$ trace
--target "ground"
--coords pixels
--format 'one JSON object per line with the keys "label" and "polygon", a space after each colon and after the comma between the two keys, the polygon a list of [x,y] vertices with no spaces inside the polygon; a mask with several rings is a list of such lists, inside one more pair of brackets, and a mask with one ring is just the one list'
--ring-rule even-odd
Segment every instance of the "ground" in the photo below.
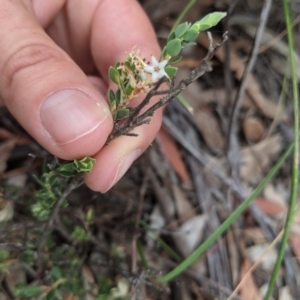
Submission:
{"label": "ground", "polygon": [[[218,227],[251,193],[264,179],[293,140],[293,101],[291,83],[287,61],[288,48],[282,2],[273,1],[265,29],[259,38],[258,32],[262,25],[260,18],[265,1],[198,0],[183,19],[192,22],[213,11],[228,11],[228,17],[211,31],[216,44],[225,31],[229,31],[229,39],[212,61],[213,70],[197,80],[182,93],[190,105],[189,111],[176,99],[165,110],[162,128],[153,144],[112,190],[105,194],[92,192],[78,179],[75,190],[70,184],[71,179],[43,176],[56,161],[30,138],[5,109],[1,107],[0,132],[0,166],[1,178],[0,219],[0,299],[243,299],[263,299],[278,253],[277,240],[283,227],[289,203],[292,163],[291,155],[286,159],[279,170],[232,225],[193,264],[169,283],[161,283],[160,278],[176,267],[212,234]],[[299,217],[295,214],[288,245],[273,295],[274,299],[300,299],[299,280],[300,234]],[[141,2],[152,22],[162,47],[175,20],[187,5],[187,1],[171,0],[145,0]],[[207,52],[208,40],[206,33],[201,33],[194,48],[183,52],[183,58],[177,65],[179,69],[177,81],[183,80],[201,61]],[[50,217],[39,220],[32,215],[32,206],[42,197],[49,197],[51,191],[60,199],[60,187],[67,199]],[[299,6],[298,1],[291,1],[291,7],[295,39],[295,54],[299,80],[300,61],[298,54],[300,45]],[[41,187],[35,178],[41,179],[44,186],[50,179],[46,196],[41,194]],[[255,63],[251,72],[244,76],[252,59]],[[258,37],[260,42],[256,53],[251,50]]]}

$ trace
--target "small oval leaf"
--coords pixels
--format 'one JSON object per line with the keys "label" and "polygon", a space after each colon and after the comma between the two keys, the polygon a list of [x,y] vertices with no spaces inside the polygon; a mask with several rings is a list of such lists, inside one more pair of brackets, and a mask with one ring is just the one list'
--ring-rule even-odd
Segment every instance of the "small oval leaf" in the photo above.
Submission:
{"label": "small oval leaf", "polygon": [[200,27],[198,23],[196,21],[196,23],[192,25],[190,29],[194,29],[194,30],[198,31],[199,34],[200,28]]}
{"label": "small oval leaf", "polygon": [[130,110],[131,109],[123,108],[118,110],[117,111],[117,119],[121,119],[126,117],[129,116]]}
{"label": "small oval leaf", "polygon": [[73,176],[76,172],[76,168],[73,162],[69,162],[71,163],[65,163],[58,167],[60,168],[57,168],[57,172],[62,176],[68,177]]}
{"label": "small oval leaf", "polygon": [[178,62],[182,59],[182,56],[178,56],[180,57],[175,57],[169,60],[169,64],[174,64]]}
{"label": "small oval leaf", "polygon": [[130,84],[129,82],[126,88],[125,89],[127,97],[128,96],[131,94],[134,89]]}
{"label": "small oval leaf", "polygon": [[181,50],[181,41],[177,38],[167,43],[166,48],[167,53],[171,56],[175,56],[179,54]]}
{"label": "small oval leaf", "polygon": [[186,21],[185,23],[183,23],[177,26],[177,27],[174,32],[175,32],[175,36],[178,38],[182,37],[189,28],[190,27],[190,23],[189,25]]}
{"label": "small oval leaf", "polygon": [[111,90],[109,90],[109,92],[108,97],[110,102],[115,100],[115,95],[113,91]]}
{"label": "small oval leaf", "polygon": [[190,30],[186,31],[183,37],[183,40],[187,42],[190,42],[194,40],[198,37],[199,33],[199,32],[194,29],[188,29]]}
{"label": "small oval leaf", "polygon": [[176,75],[178,68],[170,66],[165,67],[164,69],[168,76],[169,77],[171,78]]}
{"label": "small oval leaf", "polygon": [[40,286],[28,286],[24,287],[24,290],[23,295],[27,297],[32,297],[36,296],[44,291],[44,289]]}
{"label": "small oval leaf", "polygon": [[200,31],[206,30],[218,24],[222,18],[223,19],[227,14],[224,12],[215,12],[209,14],[204,17],[199,21],[194,24],[197,24],[199,27]]}
{"label": "small oval leaf", "polygon": [[110,67],[109,70],[109,77],[114,83],[119,84],[120,80],[120,76],[118,70],[113,67]]}
{"label": "small oval leaf", "polygon": [[171,42],[170,41],[175,39],[176,37],[175,33],[174,32],[174,31],[170,33],[168,37],[167,42]]}
{"label": "small oval leaf", "polygon": [[117,108],[120,104],[121,100],[121,91],[118,89],[115,95],[116,97],[115,99],[116,103]]}
{"label": "small oval leaf", "polygon": [[112,112],[116,110],[116,103],[115,99],[116,97],[113,91],[111,90],[110,90],[108,95],[109,101],[110,109]]}

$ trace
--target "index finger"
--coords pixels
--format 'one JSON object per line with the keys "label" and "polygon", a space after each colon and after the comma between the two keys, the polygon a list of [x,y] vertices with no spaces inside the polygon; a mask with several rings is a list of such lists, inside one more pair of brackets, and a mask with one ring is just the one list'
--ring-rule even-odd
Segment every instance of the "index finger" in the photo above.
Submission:
{"label": "index finger", "polygon": [[151,55],[158,57],[160,53],[160,49],[156,37],[155,33],[147,16],[139,4],[136,0],[122,0],[106,1],[104,0],[97,8],[92,26],[91,39],[91,49],[93,57],[98,69],[105,81],[107,81],[107,70],[118,61],[123,60],[134,47],[141,52],[141,54],[144,58],[149,59]]}

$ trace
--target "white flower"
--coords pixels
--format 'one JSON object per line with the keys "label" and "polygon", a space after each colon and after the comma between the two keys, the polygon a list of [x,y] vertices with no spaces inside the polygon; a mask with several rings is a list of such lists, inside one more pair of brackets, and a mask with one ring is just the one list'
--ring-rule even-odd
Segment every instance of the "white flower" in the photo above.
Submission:
{"label": "white flower", "polygon": [[154,82],[163,77],[164,76],[168,77],[168,76],[164,69],[168,62],[167,60],[164,60],[160,62],[159,63],[153,55],[151,58],[152,65],[147,65],[144,67],[144,71],[152,75],[152,82]]}

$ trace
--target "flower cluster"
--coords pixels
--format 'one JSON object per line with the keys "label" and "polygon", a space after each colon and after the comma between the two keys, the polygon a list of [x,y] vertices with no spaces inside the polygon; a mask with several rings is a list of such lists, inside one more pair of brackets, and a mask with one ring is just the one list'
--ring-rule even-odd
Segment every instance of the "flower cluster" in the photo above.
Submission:
{"label": "flower cluster", "polygon": [[171,78],[176,75],[178,69],[169,64],[177,62],[182,58],[177,56],[180,54],[181,49],[195,44],[194,41],[200,32],[216,25],[222,18],[226,16],[226,13],[216,12],[206,16],[193,24],[186,22],[177,26],[169,35],[167,42],[158,60],[153,55],[151,58],[151,64],[147,64],[137,51],[131,51],[124,62],[117,62],[115,66],[109,68],[109,78],[117,85],[117,89],[114,93],[111,89],[108,94],[109,103],[113,118],[115,122],[121,119],[128,117],[130,114],[129,102],[142,93],[147,93],[153,84],[162,77]]}
{"label": "flower cluster", "polygon": [[[166,67],[168,60],[163,60],[158,62],[154,56],[151,57],[151,65],[147,64],[144,59],[140,56],[139,52],[131,51],[124,62],[118,62],[114,67],[110,67],[109,74],[110,79],[116,84],[118,88],[116,92],[110,90],[108,95],[110,107],[114,120],[118,120],[127,117],[131,111],[128,105],[131,100],[142,93],[147,93],[152,84],[164,76],[169,77]],[[147,76],[148,74],[152,76]]]}

